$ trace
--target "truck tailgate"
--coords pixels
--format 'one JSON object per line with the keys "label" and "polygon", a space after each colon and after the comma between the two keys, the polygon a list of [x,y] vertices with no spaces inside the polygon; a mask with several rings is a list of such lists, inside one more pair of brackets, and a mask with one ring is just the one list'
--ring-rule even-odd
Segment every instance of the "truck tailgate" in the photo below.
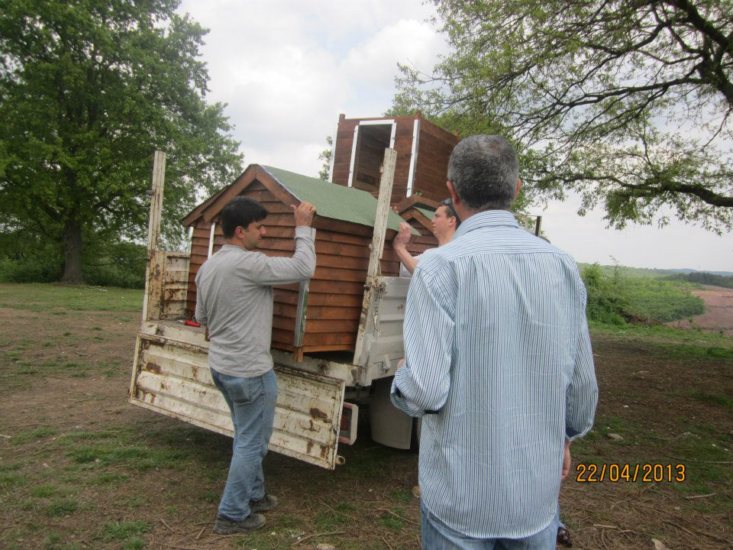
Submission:
{"label": "truck tailgate", "polygon": [[[134,367],[130,390],[130,402],[134,404],[232,437],[232,425],[229,410],[221,394],[213,384],[207,364],[207,349],[195,341],[187,342],[156,334],[141,332],[137,338]],[[345,381],[276,364],[278,395],[274,427],[269,449],[276,452],[326,468],[335,469]]]}

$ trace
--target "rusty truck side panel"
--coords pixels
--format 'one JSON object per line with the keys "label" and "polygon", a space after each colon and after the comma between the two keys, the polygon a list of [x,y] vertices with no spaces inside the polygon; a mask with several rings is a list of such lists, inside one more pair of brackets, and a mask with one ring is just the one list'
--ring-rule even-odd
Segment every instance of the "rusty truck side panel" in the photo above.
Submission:
{"label": "rusty truck side panel", "polygon": [[[213,383],[207,363],[208,345],[203,336],[203,331],[169,322],[146,322],[141,328],[138,339],[130,398],[132,403],[152,410],[228,436],[233,436],[230,413],[222,396]],[[274,427],[270,443],[271,450],[323,467],[333,469],[338,459],[337,452],[338,429],[342,410],[345,381],[335,378],[302,371],[276,363],[278,394]]]}

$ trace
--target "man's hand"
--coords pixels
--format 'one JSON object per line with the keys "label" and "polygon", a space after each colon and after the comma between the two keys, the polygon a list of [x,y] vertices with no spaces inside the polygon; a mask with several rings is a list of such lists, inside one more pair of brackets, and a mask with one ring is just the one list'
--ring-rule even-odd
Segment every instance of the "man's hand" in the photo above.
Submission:
{"label": "man's hand", "polygon": [[314,205],[306,201],[302,201],[298,206],[290,205],[294,212],[295,224],[297,226],[311,226],[316,209]]}
{"label": "man's hand", "polygon": [[402,263],[410,274],[413,273],[417,265],[417,260],[410,253],[407,249],[406,246],[411,237],[411,226],[405,222],[401,222],[399,231],[392,241],[393,248]]}
{"label": "man's hand", "polygon": [[405,248],[409,242],[411,237],[411,226],[405,222],[401,222],[399,231],[393,240],[393,246],[395,249],[400,248]]}
{"label": "man's hand", "polygon": [[561,479],[564,480],[567,478],[570,472],[572,463],[571,458],[570,447],[571,443],[568,439],[565,442],[563,461],[562,474]]}
{"label": "man's hand", "polygon": [[405,366],[405,359],[403,358],[399,360],[397,366],[396,365],[396,370],[398,370],[403,367]]}

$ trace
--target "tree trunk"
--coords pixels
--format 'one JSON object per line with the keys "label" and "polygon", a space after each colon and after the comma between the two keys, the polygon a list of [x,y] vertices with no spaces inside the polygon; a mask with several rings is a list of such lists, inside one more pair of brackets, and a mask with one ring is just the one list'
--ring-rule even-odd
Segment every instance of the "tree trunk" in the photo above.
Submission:
{"label": "tree trunk", "polygon": [[82,259],[82,235],[81,224],[75,220],[70,220],[65,223],[63,236],[64,256],[64,272],[61,280],[65,283],[78,284],[83,282],[81,265]]}

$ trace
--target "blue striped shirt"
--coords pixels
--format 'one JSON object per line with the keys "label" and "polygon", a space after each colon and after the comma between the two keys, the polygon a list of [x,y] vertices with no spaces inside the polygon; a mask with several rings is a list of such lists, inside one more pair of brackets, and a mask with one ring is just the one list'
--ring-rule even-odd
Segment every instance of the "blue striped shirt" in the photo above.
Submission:
{"label": "blue striped shirt", "polygon": [[524,538],[548,527],[556,511],[561,478],[564,440],[581,436],[591,428],[597,401],[597,388],[585,311],[586,293],[573,258],[520,228],[512,214],[505,211],[489,211],[473,215],[462,223],[453,241],[423,256],[414,274],[407,299],[404,327],[406,365],[397,371],[391,392],[394,404],[409,415],[420,416],[431,410],[439,413],[423,415],[419,464],[419,477],[423,502],[430,512],[450,528],[475,538]]}

